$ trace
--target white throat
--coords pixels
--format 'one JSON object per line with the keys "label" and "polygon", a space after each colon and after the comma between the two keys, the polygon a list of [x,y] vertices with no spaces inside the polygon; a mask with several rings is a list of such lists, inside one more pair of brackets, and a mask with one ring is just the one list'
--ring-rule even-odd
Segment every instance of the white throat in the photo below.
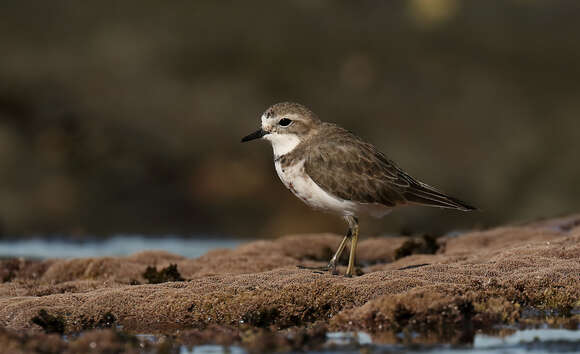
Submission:
{"label": "white throat", "polygon": [[275,159],[282,156],[294,150],[295,147],[300,144],[300,140],[297,135],[293,134],[285,134],[271,133],[264,136],[264,139],[270,141],[272,145]]}

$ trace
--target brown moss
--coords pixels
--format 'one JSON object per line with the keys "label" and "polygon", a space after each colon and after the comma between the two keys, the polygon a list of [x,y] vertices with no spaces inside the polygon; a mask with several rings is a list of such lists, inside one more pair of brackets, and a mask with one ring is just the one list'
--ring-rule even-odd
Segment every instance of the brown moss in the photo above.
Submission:
{"label": "brown moss", "polygon": [[345,311],[331,320],[331,327],[338,330],[364,330],[372,333],[387,332],[401,333],[405,339],[407,333],[415,333],[426,338],[435,334],[438,342],[449,342],[458,344],[471,342],[476,331],[482,329],[489,329],[493,325],[500,323],[513,322],[517,317],[519,307],[502,299],[492,300],[488,303],[476,303],[472,295],[468,294],[463,296],[449,297],[446,293],[415,291],[409,294],[393,296],[384,296],[373,300],[361,307]]}
{"label": "brown moss", "polygon": [[163,343],[157,345],[141,341],[133,335],[112,330],[108,329],[104,330],[94,330],[84,333],[79,337],[69,343],[66,353],[121,353],[136,354],[146,352],[153,352],[162,353]]}
{"label": "brown moss", "polygon": [[65,321],[63,317],[59,315],[54,316],[49,314],[46,310],[42,309],[38,313],[38,315],[32,318],[31,322],[41,327],[47,333],[54,333],[63,334],[65,331]]}
{"label": "brown moss", "polygon": [[[215,250],[198,259],[187,259],[162,252],[147,252],[127,257],[45,261],[49,266],[40,278],[27,278],[19,273],[11,282],[0,284],[0,325],[10,329],[29,330],[37,328],[30,320],[44,308],[63,317],[67,334],[113,323],[131,331],[154,331],[193,330],[201,336],[212,328],[226,328],[242,338],[238,330],[267,331],[293,328],[297,326],[308,328],[314,323],[328,324],[333,329],[406,332],[438,333],[458,342],[467,341],[474,330],[502,323],[514,323],[521,319],[523,308],[553,311],[561,317],[572,314],[572,309],[580,305],[580,228],[574,228],[567,231],[541,226],[515,226],[465,234],[440,240],[446,246],[434,254],[414,254],[395,260],[395,250],[405,242],[406,238],[362,240],[359,258],[364,275],[350,279],[298,269],[294,265],[305,262],[315,265],[325,265],[328,247],[340,243],[341,236],[311,235],[301,238],[293,236],[274,241],[260,241],[244,245],[234,250]],[[191,281],[148,284],[142,274],[144,268],[167,269],[175,264],[177,273]],[[139,283],[144,285],[130,285],[131,279]]]}
{"label": "brown moss", "polygon": [[[112,330],[94,330],[85,332],[78,336],[73,336],[65,339],[61,336],[56,334],[26,333],[11,331],[0,328],[0,352],[14,354],[65,354],[88,353],[102,354],[118,353],[137,354],[139,353],[150,352],[162,353],[163,343],[154,344],[141,341],[133,335]],[[176,352],[178,349],[175,345],[170,352]]]}
{"label": "brown moss", "polygon": [[310,327],[302,328],[295,327],[282,331],[278,331],[269,329],[251,330],[245,331],[242,336],[242,340],[241,344],[250,352],[254,353],[277,352],[290,352],[316,350],[322,347],[326,340],[327,327],[323,324],[316,324]]}
{"label": "brown moss", "polygon": [[101,329],[112,328],[116,324],[117,318],[110,312],[106,312],[97,321],[93,318],[81,318],[82,329],[83,331],[91,329]]}
{"label": "brown moss", "polygon": [[45,354],[55,354],[66,353],[67,345],[58,334],[30,333],[26,333],[19,331],[8,330],[4,328],[0,327],[0,352],[4,353],[17,354],[42,353]]}
{"label": "brown moss", "polygon": [[35,260],[29,260],[22,258],[11,258],[0,260],[0,282],[8,282],[19,279],[36,279],[41,276],[52,261],[47,261],[43,262]]}
{"label": "brown moss", "polygon": [[167,267],[163,268],[159,271],[154,267],[148,266],[143,274],[143,278],[144,278],[151,284],[158,284],[166,282],[170,282],[183,281],[185,280],[181,275],[177,269],[177,264],[171,264]]}
{"label": "brown moss", "polygon": [[213,344],[227,346],[241,342],[241,332],[239,328],[235,328],[224,326],[212,325],[202,329],[187,329],[180,332],[176,339],[181,344],[189,347],[204,344]]}
{"label": "brown moss", "polygon": [[420,238],[412,238],[405,241],[400,247],[395,250],[395,254],[394,259],[397,260],[404,257],[414,254],[432,254],[436,253],[439,248],[436,238],[430,235],[424,235]]}
{"label": "brown moss", "polygon": [[63,334],[65,330],[65,320],[59,315],[54,316],[50,314],[43,309],[38,311],[38,315],[33,317],[30,321],[35,324],[41,326],[45,333],[54,333]]}
{"label": "brown moss", "polygon": [[9,282],[13,279],[15,278],[16,274],[20,267],[19,268],[19,263],[20,263],[18,259],[10,259],[6,260],[1,260],[0,263],[0,278],[2,282]]}

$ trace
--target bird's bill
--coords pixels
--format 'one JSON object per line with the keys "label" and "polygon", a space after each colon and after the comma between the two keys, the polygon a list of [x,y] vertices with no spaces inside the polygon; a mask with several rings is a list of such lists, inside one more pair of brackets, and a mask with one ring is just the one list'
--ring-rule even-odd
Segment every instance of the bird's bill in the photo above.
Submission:
{"label": "bird's bill", "polygon": [[262,138],[265,135],[269,133],[263,130],[264,129],[260,129],[246,136],[241,139],[241,142],[245,142],[250,141],[256,139]]}

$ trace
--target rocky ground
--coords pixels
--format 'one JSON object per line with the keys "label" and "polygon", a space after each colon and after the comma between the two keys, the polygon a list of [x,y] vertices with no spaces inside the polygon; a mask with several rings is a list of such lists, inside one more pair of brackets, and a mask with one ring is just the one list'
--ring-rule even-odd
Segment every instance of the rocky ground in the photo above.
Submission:
{"label": "rocky ground", "polygon": [[[359,276],[351,278],[298,269],[297,264],[324,265],[341,238],[337,235],[301,235],[285,237],[275,241],[259,241],[246,244],[234,250],[215,250],[195,260],[159,251],[150,251],[123,257],[33,261],[20,259],[2,260],[0,265],[0,351],[57,353],[62,352],[133,352],[144,351],[175,352],[177,347],[209,343],[240,345],[251,351],[270,349],[315,349],[322,344],[328,331],[366,331],[377,341],[387,343],[413,342],[469,344],[478,331],[501,331],[497,325],[532,326],[540,322],[573,329],[579,329],[580,287],[580,215],[515,226],[509,226],[434,239],[427,236],[363,239],[358,249]],[[135,334],[156,334],[156,342],[143,341]]]}

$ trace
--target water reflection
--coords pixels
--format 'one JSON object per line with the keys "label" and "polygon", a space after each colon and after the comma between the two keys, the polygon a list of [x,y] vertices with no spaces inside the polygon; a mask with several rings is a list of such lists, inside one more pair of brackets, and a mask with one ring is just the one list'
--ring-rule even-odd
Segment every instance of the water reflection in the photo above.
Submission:
{"label": "water reflection", "polygon": [[[315,351],[309,351],[309,353],[330,353],[387,352],[424,353],[428,352],[457,354],[464,353],[500,353],[517,354],[531,352],[580,352],[580,331],[561,329],[527,329],[523,330],[515,330],[512,334],[504,336],[498,336],[483,334],[475,334],[473,345],[457,346],[446,344],[381,344],[374,341],[372,336],[364,332],[327,332],[327,339],[323,346]],[[242,346],[209,345],[183,346],[179,347],[179,354],[185,354],[234,353],[239,354],[247,352]],[[153,335],[139,335],[139,339],[155,343],[158,339]]]}

